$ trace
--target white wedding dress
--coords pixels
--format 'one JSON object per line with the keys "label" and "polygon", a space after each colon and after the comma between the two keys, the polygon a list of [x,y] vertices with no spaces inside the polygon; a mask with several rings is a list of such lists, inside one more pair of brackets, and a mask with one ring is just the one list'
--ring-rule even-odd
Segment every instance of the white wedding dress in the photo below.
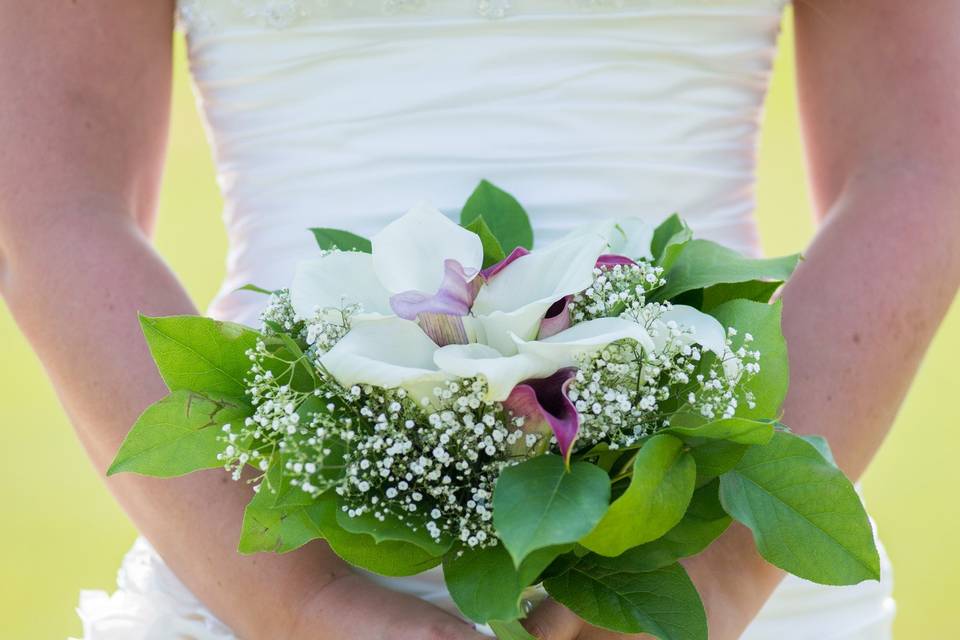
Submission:
{"label": "white wedding dress", "polygon": [[[655,220],[678,210],[699,234],[746,252],[757,252],[752,193],[756,135],[784,0],[180,0],[180,19],[188,37],[191,68],[216,155],[230,243],[227,278],[209,311],[213,316],[255,325],[263,297],[234,289],[249,282],[270,288],[287,286],[297,261],[317,252],[308,226],[344,227],[368,235],[425,197],[452,215],[481,178],[488,178],[516,195],[529,210],[543,244],[590,217],[640,215]],[[222,640],[236,638],[175,577],[145,540],[139,540],[123,562],[116,593],[83,592],[79,608],[86,640]],[[883,558],[883,581],[842,588],[822,587],[792,577],[785,579],[743,640],[883,640],[889,638],[894,609],[889,563]],[[453,610],[438,569],[419,576],[383,582]]]}

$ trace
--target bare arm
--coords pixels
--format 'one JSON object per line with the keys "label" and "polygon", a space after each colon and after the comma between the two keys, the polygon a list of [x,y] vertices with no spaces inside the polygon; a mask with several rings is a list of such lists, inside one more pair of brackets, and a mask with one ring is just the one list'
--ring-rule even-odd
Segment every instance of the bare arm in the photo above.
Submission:
{"label": "bare arm", "polygon": [[[126,0],[34,0],[28,3],[0,1],[0,220],[0,289],[17,322],[39,355],[97,470],[102,474],[131,424],[145,407],[167,393],[139,333],[136,312],[159,315],[197,312],[181,286],[151,247],[147,238],[153,219],[165,147],[170,86],[173,0],[133,2]],[[382,590],[354,575],[321,542],[284,556],[239,556],[236,547],[243,507],[250,497],[246,485],[230,482],[225,472],[211,471],[169,481],[124,475],[109,479],[108,487],[182,580],[243,638],[479,638],[452,617],[416,599]]]}
{"label": "bare arm", "polygon": [[[955,71],[960,49],[955,27],[960,23],[960,3],[950,0],[907,3],[900,0],[798,0],[795,5],[800,101],[814,204],[822,225],[804,260],[784,292],[784,330],[790,353],[791,386],[784,408],[784,422],[799,432],[826,435],[844,472],[856,479],[863,472],[888,431],[927,346],[957,292],[960,276],[960,90]],[[708,551],[685,563],[707,603],[711,640],[737,639],[783,576],[759,557],[747,529],[735,525]],[[623,637],[579,628],[575,618],[555,605],[537,616],[543,639]]]}

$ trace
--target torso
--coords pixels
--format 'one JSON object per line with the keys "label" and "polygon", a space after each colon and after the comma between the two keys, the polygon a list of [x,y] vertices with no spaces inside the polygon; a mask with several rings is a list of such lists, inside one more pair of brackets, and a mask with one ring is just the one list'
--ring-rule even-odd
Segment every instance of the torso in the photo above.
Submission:
{"label": "torso", "polygon": [[[757,251],[752,194],[756,135],[784,0],[180,0],[181,22],[188,36],[191,67],[217,158],[230,244],[228,275],[209,314],[254,325],[264,297],[234,290],[249,281],[272,289],[289,285],[295,262],[317,252],[307,227],[332,225],[368,235],[424,197],[454,215],[480,178],[491,179],[516,195],[531,212],[539,240],[548,242],[588,218],[639,215],[655,220],[678,210],[698,234],[750,253]],[[140,540],[124,562],[117,594],[86,593],[80,606],[88,640],[138,640],[187,636],[204,640],[235,640],[234,636],[184,588],[147,543]],[[833,589],[787,577],[743,640],[888,639],[894,609],[888,564],[882,582]],[[383,581],[443,607],[454,608],[438,570],[410,578]]]}

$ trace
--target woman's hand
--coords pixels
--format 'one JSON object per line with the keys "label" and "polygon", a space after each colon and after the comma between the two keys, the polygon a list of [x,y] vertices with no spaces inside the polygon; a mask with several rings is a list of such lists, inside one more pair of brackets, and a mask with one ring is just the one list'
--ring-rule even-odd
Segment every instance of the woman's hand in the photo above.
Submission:
{"label": "woman's hand", "polygon": [[[364,577],[351,572],[334,581],[303,607],[290,632],[285,635],[264,636],[296,639],[347,638],[358,640],[490,640],[474,629],[473,625],[414,596],[393,591],[372,583]],[[322,628],[324,633],[316,632]]]}
{"label": "woman's hand", "polygon": [[645,634],[631,635],[620,634],[597,628],[586,623],[567,608],[548,597],[538,605],[523,622],[526,629],[539,640],[654,640],[654,637]]}

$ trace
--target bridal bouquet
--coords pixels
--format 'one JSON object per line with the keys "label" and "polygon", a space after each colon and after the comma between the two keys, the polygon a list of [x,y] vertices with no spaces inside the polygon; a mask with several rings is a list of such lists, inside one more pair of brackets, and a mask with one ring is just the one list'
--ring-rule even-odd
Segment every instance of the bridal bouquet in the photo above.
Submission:
{"label": "bridal bouquet", "polygon": [[646,632],[664,640],[705,640],[708,634],[703,606],[679,560],[700,553],[736,519],[751,529],[762,557],[787,571],[818,583],[841,585],[879,577],[879,561],[866,511],[822,438],[796,435],[777,420],[788,381],[787,354],[780,327],[781,304],[769,302],[800,258],[752,259],[698,238],[677,215],[653,228],[638,218],[590,223],[550,247],[534,250],[530,221],[514,197],[483,181],[462,209],[459,226],[428,205],[419,205],[368,240],[343,230],[312,229],[320,246],[316,258],[300,264],[288,289],[264,292],[270,296],[260,330],[195,316],[141,318],[143,332],[171,395],[148,408],[129,432],[109,472],[127,471],[166,477],[221,466],[256,490],[243,519],[239,552],[287,552],[319,537],[350,565],[388,576],[413,575],[441,564],[449,592],[465,617],[489,625],[502,638],[530,638],[518,621],[541,588],[593,625],[624,633]]}

